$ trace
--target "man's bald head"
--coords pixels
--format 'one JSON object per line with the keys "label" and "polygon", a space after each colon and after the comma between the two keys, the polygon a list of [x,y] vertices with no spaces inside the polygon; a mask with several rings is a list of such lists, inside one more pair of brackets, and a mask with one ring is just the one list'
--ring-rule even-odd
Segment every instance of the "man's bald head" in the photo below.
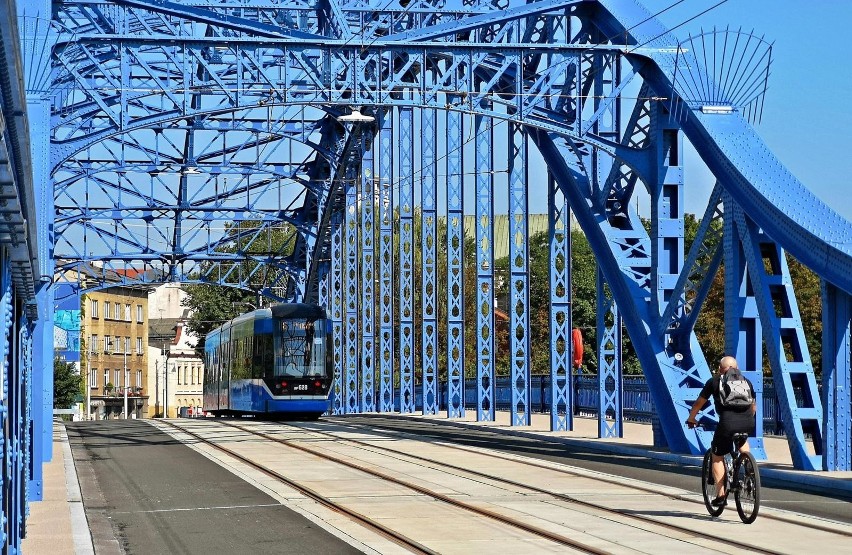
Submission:
{"label": "man's bald head", "polygon": [[731,356],[725,356],[720,360],[719,369],[721,373],[725,372],[730,368],[737,368],[737,362],[735,358]]}

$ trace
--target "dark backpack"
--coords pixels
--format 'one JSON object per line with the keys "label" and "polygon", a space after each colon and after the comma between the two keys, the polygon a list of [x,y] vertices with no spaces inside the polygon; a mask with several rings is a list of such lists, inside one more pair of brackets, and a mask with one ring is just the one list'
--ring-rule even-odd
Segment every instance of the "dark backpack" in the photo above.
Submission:
{"label": "dark backpack", "polygon": [[742,407],[751,406],[755,400],[752,394],[752,390],[749,383],[738,368],[730,368],[720,377],[719,384],[719,396],[720,402],[723,407]]}

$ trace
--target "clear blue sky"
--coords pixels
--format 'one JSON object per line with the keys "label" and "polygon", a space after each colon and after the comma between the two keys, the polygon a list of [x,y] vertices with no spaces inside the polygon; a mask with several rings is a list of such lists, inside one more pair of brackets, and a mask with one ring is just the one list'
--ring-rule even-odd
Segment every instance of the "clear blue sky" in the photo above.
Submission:
{"label": "clear blue sky", "polygon": [[[852,0],[821,0],[817,2],[798,0],[730,0],[673,32],[680,38],[711,28],[729,25],[734,29],[752,30],[774,43],[772,68],[762,122],[755,127],[774,153],[812,192],[847,219],[852,220],[852,180],[848,167],[852,157],[852,110],[849,99],[852,94],[852,64],[847,60],[852,32]],[[686,0],[658,18],[670,28],[716,4],[720,0]],[[678,0],[638,0],[654,14]],[[694,157],[687,157],[686,182],[697,177],[702,168]],[[688,212],[702,212],[703,206],[690,205],[688,200],[685,207]],[[711,177],[705,173],[700,179],[711,183]]]}

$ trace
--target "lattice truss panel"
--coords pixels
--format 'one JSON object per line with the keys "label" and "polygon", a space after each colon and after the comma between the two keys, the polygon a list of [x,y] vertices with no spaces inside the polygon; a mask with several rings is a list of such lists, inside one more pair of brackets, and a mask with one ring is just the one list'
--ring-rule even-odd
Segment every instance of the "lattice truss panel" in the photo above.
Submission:
{"label": "lattice truss panel", "polygon": [[[508,371],[496,367],[495,315],[494,232],[495,202],[511,211],[512,424],[528,423],[530,362],[527,251],[529,203],[549,198],[550,221],[566,227],[570,210],[589,239],[617,313],[646,372],[667,442],[673,450],[698,452],[707,440],[681,426],[709,369],[692,328],[725,250],[762,232],[842,291],[852,291],[851,225],[816,199],[775,159],[742,116],[760,113],[761,90],[748,75],[719,78],[715,68],[698,63],[643,7],[622,0],[511,2],[321,2],[239,0],[195,2],[65,0],[56,2],[54,22],[60,37],[54,51],[52,149],[57,221],[56,257],[59,269],[81,268],[97,281],[102,270],[136,269],[140,279],[232,283],[277,298],[315,300],[321,290],[335,321],[335,360],[346,372],[336,380],[336,412],[391,409],[395,396],[403,412],[438,410],[436,379],[451,373],[448,414],[463,415],[463,357],[476,356],[477,418],[494,419],[496,378]],[[553,427],[570,427],[570,284],[565,228],[550,232],[552,311],[561,327],[551,334]],[[681,162],[684,136],[699,151],[718,181],[692,252],[683,252],[683,197],[689,193]],[[461,215],[474,212],[475,291],[464,291]],[[751,228],[720,241],[721,191],[727,191]],[[652,200],[652,222],[648,233],[633,202],[640,190]],[[476,303],[475,338],[462,333],[465,300]],[[747,58],[750,53],[713,37],[720,49]],[[436,336],[438,318],[446,318],[449,338]],[[355,108],[369,121],[341,122]],[[814,374],[807,355],[794,371]],[[620,339],[606,341],[615,362]],[[763,272],[750,273],[757,281],[777,279]],[[822,416],[808,412],[808,430]],[[606,404],[618,405],[614,385]],[[784,414],[795,429],[796,410]],[[731,93],[746,82],[747,95]]]}

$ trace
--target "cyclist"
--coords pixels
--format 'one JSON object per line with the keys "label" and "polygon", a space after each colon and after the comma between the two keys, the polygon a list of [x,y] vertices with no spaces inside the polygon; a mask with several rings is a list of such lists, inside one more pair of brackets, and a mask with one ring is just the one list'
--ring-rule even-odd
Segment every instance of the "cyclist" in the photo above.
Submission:
{"label": "cyclist", "polygon": [[[721,359],[719,366],[719,373],[706,382],[692,408],[686,423],[691,428],[697,425],[696,416],[712,395],[717,413],[719,417],[719,424],[716,430],[711,444],[712,460],[712,470],[715,483],[717,496],[710,504],[717,507],[726,505],[726,497],[724,489],[724,479],[725,469],[723,461],[725,454],[730,452],[734,433],[746,433],[750,436],[754,436],[755,430],[756,401],[749,406],[724,406],[720,400],[721,378],[731,369],[737,369],[737,360],[731,356],[726,356]],[[747,441],[739,448],[740,452],[748,452],[750,448]],[[753,386],[747,379],[752,399],[756,399]]]}

